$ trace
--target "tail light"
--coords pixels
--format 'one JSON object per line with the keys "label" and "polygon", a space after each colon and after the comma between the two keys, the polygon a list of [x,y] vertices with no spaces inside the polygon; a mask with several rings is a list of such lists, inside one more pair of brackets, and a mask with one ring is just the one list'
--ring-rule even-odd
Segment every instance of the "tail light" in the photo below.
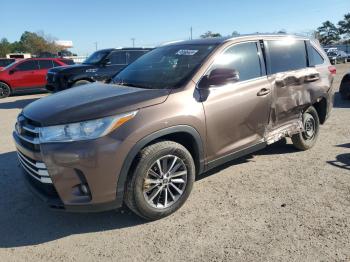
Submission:
{"label": "tail light", "polygon": [[334,66],[329,66],[328,68],[330,73],[333,75],[336,75],[336,67]]}

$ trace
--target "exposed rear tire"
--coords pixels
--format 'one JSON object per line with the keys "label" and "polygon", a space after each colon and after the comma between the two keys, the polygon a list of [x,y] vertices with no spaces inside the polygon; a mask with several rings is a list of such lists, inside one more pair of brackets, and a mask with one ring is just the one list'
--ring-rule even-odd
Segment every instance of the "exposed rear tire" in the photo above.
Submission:
{"label": "exposed rear tire", "polygon": [[72,86],[73,87],[75,87],[83,85],[90,84],[91,82],[87,80],[79,80],[75,82],[74,83]]}
{"label": "exposed rear tire", "polygon": [[316,109],[312,106],[305,111],[303,115],[303,119],[304,131],[298,134],[292,136],[292,140],[294,147],[295,147],[300,150],[307,150],[313,147],[317,140],[319,133],[320,122],[319,119]]}
{"label": "exposed rear tire", "polygon": [[0,99],[3,98],[5,98],[11,95],[11,88],[6,84],[2,82],[0,82]]}
{"label": "exposed rear tire", "polygon": [[161,141],[144,148],[139,154],[136,162],[131,170],[132,173],[127,182],[127,186],[125,198],[126,205],[136,214],[148,220],[156,220],[168,216],[180,208],[188,198],[192,189],[195,178],[195,165],[192,157],[188,150],[180,144],[170,141]]}

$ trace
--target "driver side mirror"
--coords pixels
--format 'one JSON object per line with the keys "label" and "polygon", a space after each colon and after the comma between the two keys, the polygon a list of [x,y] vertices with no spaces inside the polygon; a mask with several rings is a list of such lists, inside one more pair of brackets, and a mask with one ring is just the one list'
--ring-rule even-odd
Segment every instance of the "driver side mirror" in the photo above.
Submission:
{"label": "driver side mirror", "polygon": [[10,76],[12,74],[13,74],[19,70],[15,68],[14,68],[10,70],[9,71]]}
{"label": "driver side mirror", "polygon": [[111,65],[111,62],[109,58],[107,58],[103,61],[102,66],[104,66]]}
{"label": "driver side mirror", "polygon": [[199,85],[200,88],[207,88],[211,86],[219,86],[224,85],[230,83],[234,83],[239,81],[239,73],[238,71],[234,69],[224,68],[219,68],[212,70],[209,75],[204,77],[201,81]]}

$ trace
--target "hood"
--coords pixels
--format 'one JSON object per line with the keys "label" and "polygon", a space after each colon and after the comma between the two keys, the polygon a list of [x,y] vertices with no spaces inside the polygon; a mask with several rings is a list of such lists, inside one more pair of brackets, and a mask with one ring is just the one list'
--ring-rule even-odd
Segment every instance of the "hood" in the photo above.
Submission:
{"label": "hood", "polygon": [[36,101],[30,104],[23,109],[23,115],[39,123],[43,126],[56,125],[61,124],[78,122],[88,120],[114,115],[162,103],[166,100],[170,92],[170,89],[146,89],[107,84],[95,83],[77,87],[51,95]]}
{"label": "hood", "polygon": [[84,70],[92,68],[96,68],[96,66],[95,65],[85,64],[73,64],[75,65],[71,65],[55,67],[49,70],[49,71],[53,73],[66,72],[72,73],[75,72],[80,72]]}

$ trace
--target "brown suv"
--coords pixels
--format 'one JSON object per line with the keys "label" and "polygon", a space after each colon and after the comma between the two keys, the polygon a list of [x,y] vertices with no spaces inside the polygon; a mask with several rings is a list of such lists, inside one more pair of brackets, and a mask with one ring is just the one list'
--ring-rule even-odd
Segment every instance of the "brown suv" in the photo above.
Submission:
{"label": "brown suv", "polygon": [[137,214],[147,219],[157,219],[171,214],[183,205],[190,193],[196,176],[225,162],[260,149],[285,137],[290,137],[297,149],[306,150],[315,145],[319,132],[319,126],[325,122],[332,107],[333,93],[331,88],[335,72],[322,48],[308,39],[294,36],[255,35],[224,39],[211,39],[177,42],[159,47],[143,56],[120,72],[110,84],[95,83],[65,91],[39,100],[27,106],[19,116],[13,136],[18,150],[18,156],[26,178],[33,189],[53,208],[71,211],[99,211],[118,208],[124,203]]}

